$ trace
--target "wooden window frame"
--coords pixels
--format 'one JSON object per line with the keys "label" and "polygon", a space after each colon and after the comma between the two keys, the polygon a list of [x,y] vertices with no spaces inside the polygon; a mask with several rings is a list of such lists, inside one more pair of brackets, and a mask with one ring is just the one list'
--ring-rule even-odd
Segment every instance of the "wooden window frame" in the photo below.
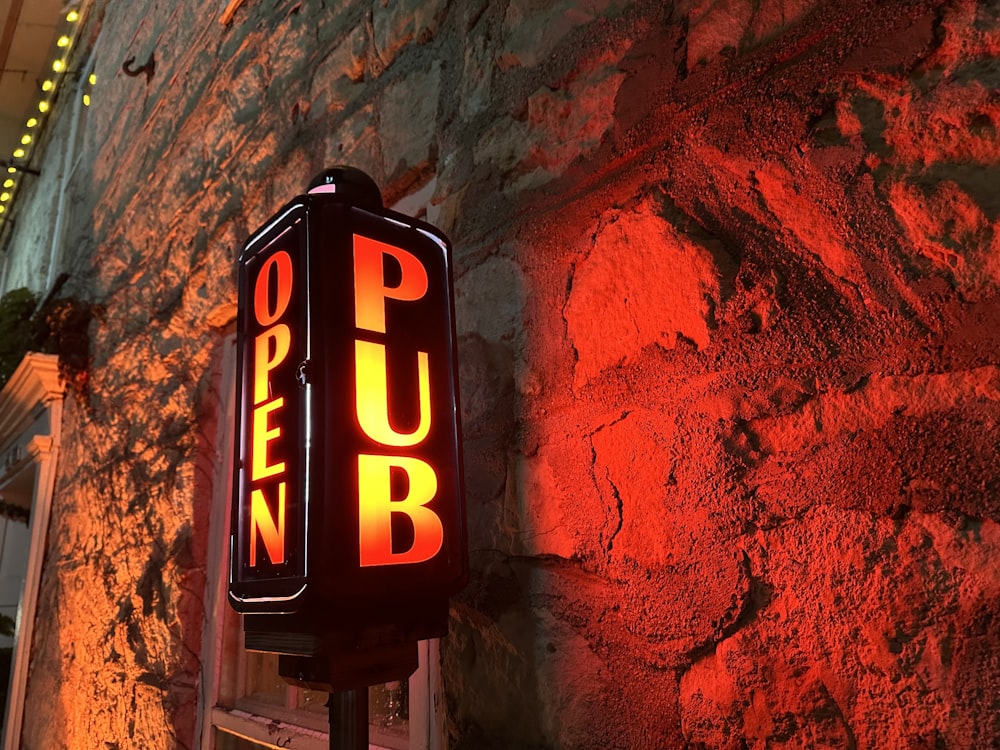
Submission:
{"label": "wooden window frame", "polygon": [[[217,425],[213,459],[212,502],[209,526],[213,541],[208,547],[205,617],[203,624],[202,671],[199,690],[196,734],[202,750],[214,750],[216,730],[242,737],[267,747],[289,750],[329,750],[329,732],[320,728],[327,720],[318,713],[306,715],[294,709],[272,706],[240,696],[245,677],[243,637],[239,616],[227,603],[228,544],[232,485],[232,448],[234,436],[236,351],[235,334],[231,332],[221,342],[221,356],[217,356],[213,382],[218,384]],[[418,643],[418,669],[410,679],[408,740],[404,748],[391,735],[381,735],[376,727],[370,727],[370,750],[442,750],[444,744],[438,687],[440,679],[438,641],[432,640]]]}

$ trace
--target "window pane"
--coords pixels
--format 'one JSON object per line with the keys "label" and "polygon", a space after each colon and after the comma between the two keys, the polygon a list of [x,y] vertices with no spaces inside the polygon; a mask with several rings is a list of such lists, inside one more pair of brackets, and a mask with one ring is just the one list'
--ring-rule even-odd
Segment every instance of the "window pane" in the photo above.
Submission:
{"label": "window pane", "polygon": [[277,666],[278,662],[278,654],[247,651],[246,656],[246,685],[245,696],[264,703],[280,706],[284,706],[286,702],[286,684],[278,674]]}
{"label": "window pane", "polygon": [[407,680],[402,680],[369,687],[369,724],[377,729],[391,733],[404,735],[408,732],[409,710],[409,693]]}
{"label": "window pane", "polygon": [[307,690],[302,690],[298,705],[299,707],[311,712],[320,713],[324,716],[328,716],[328,709],[326,705],[328,699],[328,695],[325,691]]}
{"label": "window pane", "polygon": [[267,750],[267,746],[259,744],[237,736],[229,734],[218,729],[215,729],[215,746],[216,750]]}
{"label": "window pane", "polygon": [[[369,687],[369,723],[372,728],[391,734],[405,736],[407,732],[409,716],[409,698],[408,681],[403,680]],[[326,717],[328,713],[327,702],[328,694],[322,691],[302,690],[298,702],[300,708]]]}

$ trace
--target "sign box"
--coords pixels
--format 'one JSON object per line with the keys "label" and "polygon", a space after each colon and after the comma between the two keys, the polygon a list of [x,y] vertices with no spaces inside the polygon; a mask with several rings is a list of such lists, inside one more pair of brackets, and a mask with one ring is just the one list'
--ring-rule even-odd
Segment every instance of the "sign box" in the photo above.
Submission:
{"label": "sign box", "polygon": [[322,638],[332,632],[398,625],[422,638],[445,633],[448,597],[464,586],[468,568],[464,508],[450,243],[431,225],[382,208],[378,187],[363,173],[339,167],[316,178],[308,194],[294,198],[247,240],[238,261],[239,277],[237,419],[229,594],[231,605],[245,616],[248,648],[255,630],[267,634],[257,647],[285,653],[308,653],[318,646],[282,640],[282,632]]}

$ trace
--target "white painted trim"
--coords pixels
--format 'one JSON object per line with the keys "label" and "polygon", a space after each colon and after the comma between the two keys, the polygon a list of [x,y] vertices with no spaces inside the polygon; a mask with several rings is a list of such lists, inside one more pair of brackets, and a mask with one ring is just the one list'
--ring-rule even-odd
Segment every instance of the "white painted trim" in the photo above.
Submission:
{"label": "white painted trim", "polygon": [[444,717],[444,706],[445,702],[441,672],[440,639],[434,639],[423,643],[426,647],[427,675],[427,683],[426,694],[430,703],[427,713],[428,721],[426,738],[427,750],[447,750],[447,741]]}
{"label": "white painted trim", "polygon": [[27,353],[0,393],[0,446],[4,445],[16,437],[34,421],[37,407],[56,400],[61,402],[64,392],[58,370],[58,357],[49,354]]}
{"label": "white painted trim", "polygon": [[207,585],[202,637],[201,672],[196,723],[196,737],[200,736],[200,747],[206,750],[214,750],[213,721],[204,721],[210,709],[213,714],[219,691],[221,663],[223,651],[223,629],[220,625],[225,619],[227,606],[227,577],[223,572],[228,569],[229,512],[232,487],[231,439],[235,414],[236,334],[225,337],[218,376],[218,408],[214,452],[214,469],[212,481],[212,501],[209,528],[213,543],[209,543],[206,569],[210,577]]}
{"label": "white painted trim", "polygon": [[0,394],[0,445],[9,443],[35,424],[41,407],[48,410],[49,435],[33,435],[26,445],[27,456],[36,468],[29,523],[30,543],[27,570],[18,613],[8,703],[9,708],[3,743],[4,750],[15,750],[19,747],[39,586],[45,553],[52,495],[55,486],[58,451],[60,445],[64,390],[58,374],[58,358],[53,355],[28,353]]}
{"label": "white painted trim", "polygon": [[[211,711],[211,725],[225,732],[275,750],[329,750],[329,735],[324,732],[319,732],[236,709],[229,710],[217,707]],[[369,750],[390,750],[376,744],[369,744]],[[263,739],[264,734],[271,739]]]}
{"label": "white painted trim", "polygon": [[292,750],[329,750],[329,734],[316,731],[235,709],[229,710],[216,707],[211,710],[211,725],[230,734],[238,736],[269,748]]}

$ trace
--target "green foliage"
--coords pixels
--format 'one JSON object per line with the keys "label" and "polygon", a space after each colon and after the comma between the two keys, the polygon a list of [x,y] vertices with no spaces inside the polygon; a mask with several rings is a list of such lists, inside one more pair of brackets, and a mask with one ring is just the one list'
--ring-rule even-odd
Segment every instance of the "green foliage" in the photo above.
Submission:
{"label": "green foliage", "polygon": [[58,354],[60,371],[66,383],[81,390],[85,384],[90,362],[89,325],[95,313],[99,313],[99,308],[74,298],[49,298],[39,307],[38,296],[25,288],[10,290],[0,298],[0,387],[6,384],[26,353],[33,351]]}
{"label": "green foliage", "polygon": [[[30,510],[20,505],[10,503],[0,499],[0,517],[22,522],[27,524],[30,518]],[[3,634],[2,629],[2,615],[0,615],[0,634]]]}
{"label": "green foliage", "polygon": [[34,318],[34,313],[38,303],[38,297],[26,288],[10,290],[0,298],[0,387],[5,384],[21,361],[25,353],[39,348],[41,336]]}

